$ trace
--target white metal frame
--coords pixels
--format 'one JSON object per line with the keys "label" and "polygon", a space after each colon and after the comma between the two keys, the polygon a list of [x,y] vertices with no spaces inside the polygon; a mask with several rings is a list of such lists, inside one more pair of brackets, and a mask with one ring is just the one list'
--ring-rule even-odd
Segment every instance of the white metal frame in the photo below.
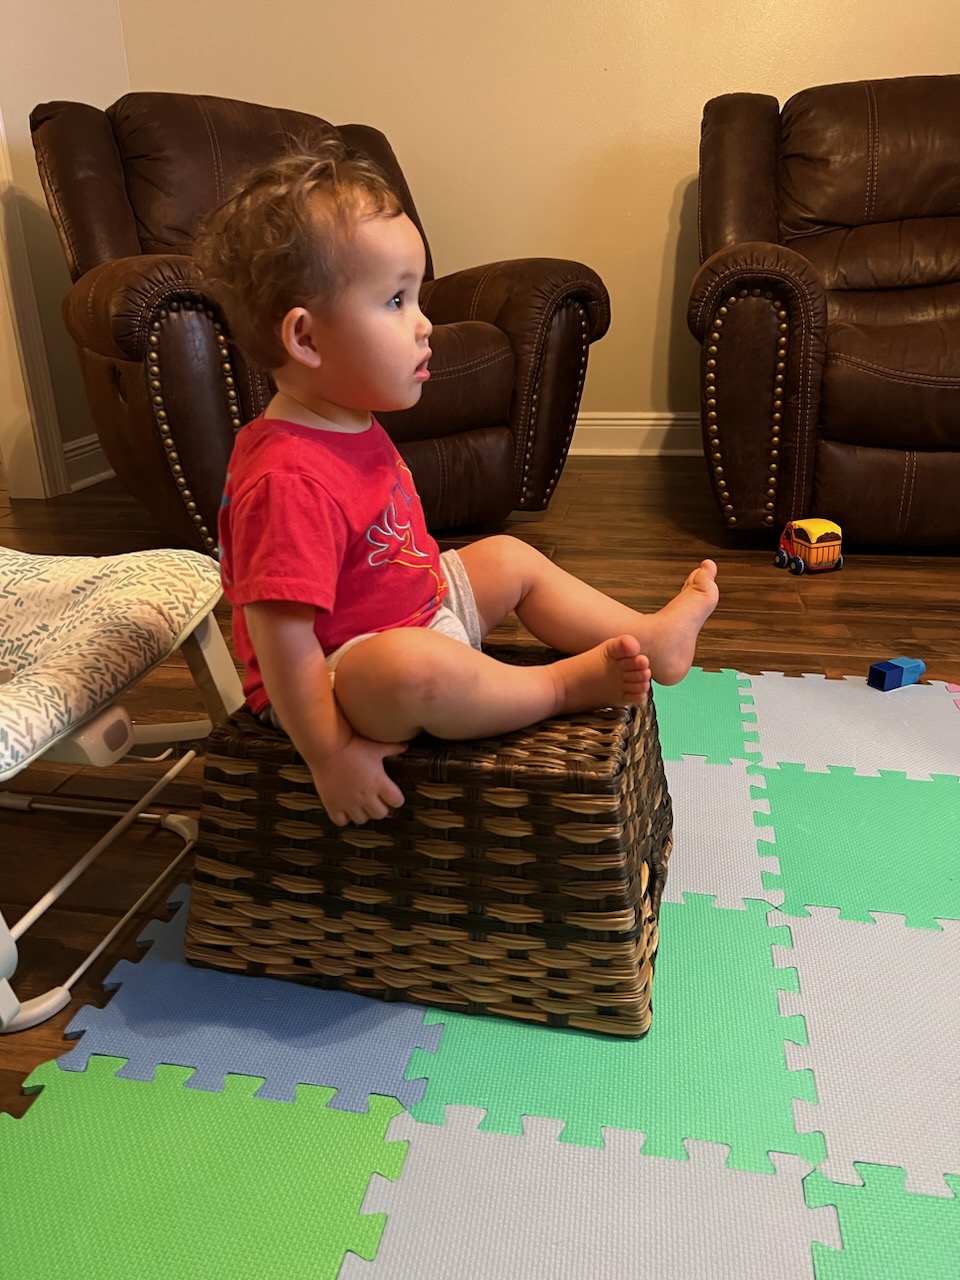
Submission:
{"label": "white metal frame", "polygon": [[[194,845],[197,833],[196,820],[179,814],[158,815],[147,811],[156,797],[196,758],[197,750],[190,748],[128,809],[60,803],[55,797],[41,797],[0,790],[0,809],[35,810],[102,815],[117,819],[107,832],[11,927],[0,912],[0,1033],[10,1033],[42,1023],[70,1003],[72,986],[104,951]],[[65,981],[38,997],[20,1003],[11,984],[17,966],[17,941],[135,820],[153,822],[181,837],[182,846],[172,861]],[[193,629],[180,639],[180,646],[203,699],[208,719],[160,724],[134,724],[123,707],[113,702],[69,736],[59,741],[40,758],[103,767],[128,761],[148,759],[162,760],[175,754],[180,744],[200,741],[208,735],[214,723],[224,719],[241,705],[243,698],[240,682],[213,611],[197,619]]]}

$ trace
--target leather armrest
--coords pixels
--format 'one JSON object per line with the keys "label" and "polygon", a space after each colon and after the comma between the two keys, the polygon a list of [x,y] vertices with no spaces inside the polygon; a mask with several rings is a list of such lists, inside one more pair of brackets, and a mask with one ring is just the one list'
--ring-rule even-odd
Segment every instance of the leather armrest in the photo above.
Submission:
{"label": "leather armrest", "polygon": [[467,269],[427,283],[421,292],[421,306],[434,325],[466,320],[488,321],[507,336],[515,356],[515,380],[509,425],[514,437],[517,480],[515,507],[532,511],[545,508],[560,475],[576,421],[590,343],[605,335],[610,317],[608,292],[598,274],[580,263],[558,259],[536,258],[503,261]]}
{"label": "leather armrest", "polygon": [[694,336],[701,342],[709,328],[720,295],[736,294],[744,288],[751,294],[758,290],[757,296],[774,290],[795,300],[791,319],[804,319],[810,328],[824,337],[826,322],[825,290],[819,275],[805,257],[784,245],[762,241],[742,243],[726,247],[715,253],[702,264],[692,284],[688,308],[688,324]]}
{"label": "leather armrest", "polygon": [[141,252],[138,229],[126,188],[123,165],[115,135],[107,114],[95,106],[74,102],[59,101],[39,104],[30,114],[30,127],[40,179],[73,282],[96,264]]}
{"label": "leather armrest", "polygon": [[708,258],[693,281],[688,310],[688,325],[701,344],[700,403],[705,452],[717,500],[728,524],[740,528],[761,528],[804,515],[812,496],[813,470],[826,339],[826,298],[822,282],[811,264],[791,248],[767,242],[753,242],[726,247]]}
{"label": "leather armrest", "polygon": [[465,320],[479,320],[491,323],[508,335],[517,354],[531,349],[557,306],[571,299],[580,299],[587,314],[590,342],[596,341],[606,333],[610,319],[609,300],[606,288],[598,275],[583,264],[562,259],[530,258],[502,261],[470,268],[427,282],[421,292],[421,306],[433,324],[442,324]]}
{"label": "leather armrest", "polygon": [[135,255],[104,263],[85,273],[66,295],[63,305],[64,321],[71,336],[78,345],[105,357],[130,361],[142,361],[146,355],[151,324],[159,312],[186,301],[201,310],[211,304],[202,291],[198,272],[189,255]]}
{"label": "leather armrest", "polygon": [[87,391],[104,451],[122,481],[166,531],[211,554],[216,546],[216,521],[233,437],[246,414],[242,398],[249,382],[248,368],[229,343],[210,300],[204,295],[191,257],[183,255],[143,255],[107,262],[83,274],[64,299],[64,319],[77,348]]}
{"label": "leather armrest", "polygon": [[753,93],[724,94],[705,103],[701,127],[698,210],[701,261],[724,246],[751,241],[776,241],[779,237],[776,173],[779,154],[779,104],[775,97]]}

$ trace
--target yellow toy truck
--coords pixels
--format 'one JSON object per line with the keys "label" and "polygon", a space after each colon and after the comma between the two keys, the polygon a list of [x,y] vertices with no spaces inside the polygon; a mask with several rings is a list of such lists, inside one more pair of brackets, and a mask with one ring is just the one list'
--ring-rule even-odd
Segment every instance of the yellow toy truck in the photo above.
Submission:
{"label": "yellow toy truck", "polygon": [[774,560],[774,565],[779,568],[788,568],[794,575],[831,569],[840,570],[843,565],[841,526],[829,520],[818,518],[790,520],[784,528]]}

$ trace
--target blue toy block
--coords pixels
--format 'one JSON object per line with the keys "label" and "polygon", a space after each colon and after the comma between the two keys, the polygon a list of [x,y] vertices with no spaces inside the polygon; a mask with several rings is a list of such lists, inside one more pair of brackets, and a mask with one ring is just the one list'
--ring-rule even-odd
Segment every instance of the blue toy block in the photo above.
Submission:
{"label": "blue toy block", "polygon": [[925,665],[921,660],[903,657],[872,664],[869,670],[867,684],[882,691],[890,691],[910,684],[917,683],[925,671]]}
{"label": "blue toy block", "polygon": [[883,661],[870,665],[867,680],[868,685],[881,691],[889,691],[901,687],[903,680],[903,669],[891,661]]}
{"label": "blue toy block", "polygon": [[905,685],[919,682],[920,678],[925,673],[925,664],[919,659],[901,658],[893,660],[896,664],[902,666],[904,672],[903,683]]}

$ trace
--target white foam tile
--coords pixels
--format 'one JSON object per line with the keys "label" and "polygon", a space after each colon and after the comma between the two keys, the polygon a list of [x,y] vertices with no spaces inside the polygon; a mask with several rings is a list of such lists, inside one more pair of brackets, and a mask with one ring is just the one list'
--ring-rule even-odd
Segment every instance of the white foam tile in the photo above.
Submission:
{"label": "white foam tile", "polygon": [[899,1167],[906,1172],[906,1189],[937,1196],[952,1195],[942,1175],[960,1173],[960,921],[943,921],[941,930],[908,928],[900,916],[875,914],[873,923],[841,920],[836,909],[809,907],[809,916],[787,918],[793,949],[774,947],[775,965],[797,969],[799,992],[780,992],[781,1012],[804,1016],[808,1044],[786,1043],[788,1068],[813,1070],[818,1102],[794,1101],[798,1132],[823,1132],[828,1157],[819,1169],[836,1182],[860,1184],[854,1161]]}
{"label": "white foam tile", "polygon": [[866,676],[829,680],[819,674],[788,678],[780,673],[766,672],[750,678],[759,754],[754,762],[770,768],[780,763],[800,763],[810,771],[823,772],[830,766],[850,766],[859,774],[876,776],[881,770],[904,771],[909,778],[929,779],[932,774],[960,775],[960,708],[955,694],[943,683],[913,685],[884,693],[867,686]]}
{"label": "white foam tile", "polygon": [[579,1280],[597,1276],[609,1280],[771,1280],[814,1280],[811,1243],[815,1240],[837,1250],[841,1245],[835,1209],[807,1209],[801,1181],[811,1167],[795,1156],[774,1154],[775,1175],[726,1169],[727,1147],[688,1141],[688,1161],[673,1161],[640,1154],[642,1134],[604,1130],[605,1149],[585,1148],[557,1142],[561,1121],[527,1118],[522,1137],[477,1131],[482,1110],[450,1107],[443,1126],[419,1124],[406,1114],[392,1120],[386,1140],[408,1139],[410,1145],[399,1181],[373,1178],[361,1211],[388,1214],[377,1257],[370,1265],[347,1255],[338,1280],[506,1280]]}

